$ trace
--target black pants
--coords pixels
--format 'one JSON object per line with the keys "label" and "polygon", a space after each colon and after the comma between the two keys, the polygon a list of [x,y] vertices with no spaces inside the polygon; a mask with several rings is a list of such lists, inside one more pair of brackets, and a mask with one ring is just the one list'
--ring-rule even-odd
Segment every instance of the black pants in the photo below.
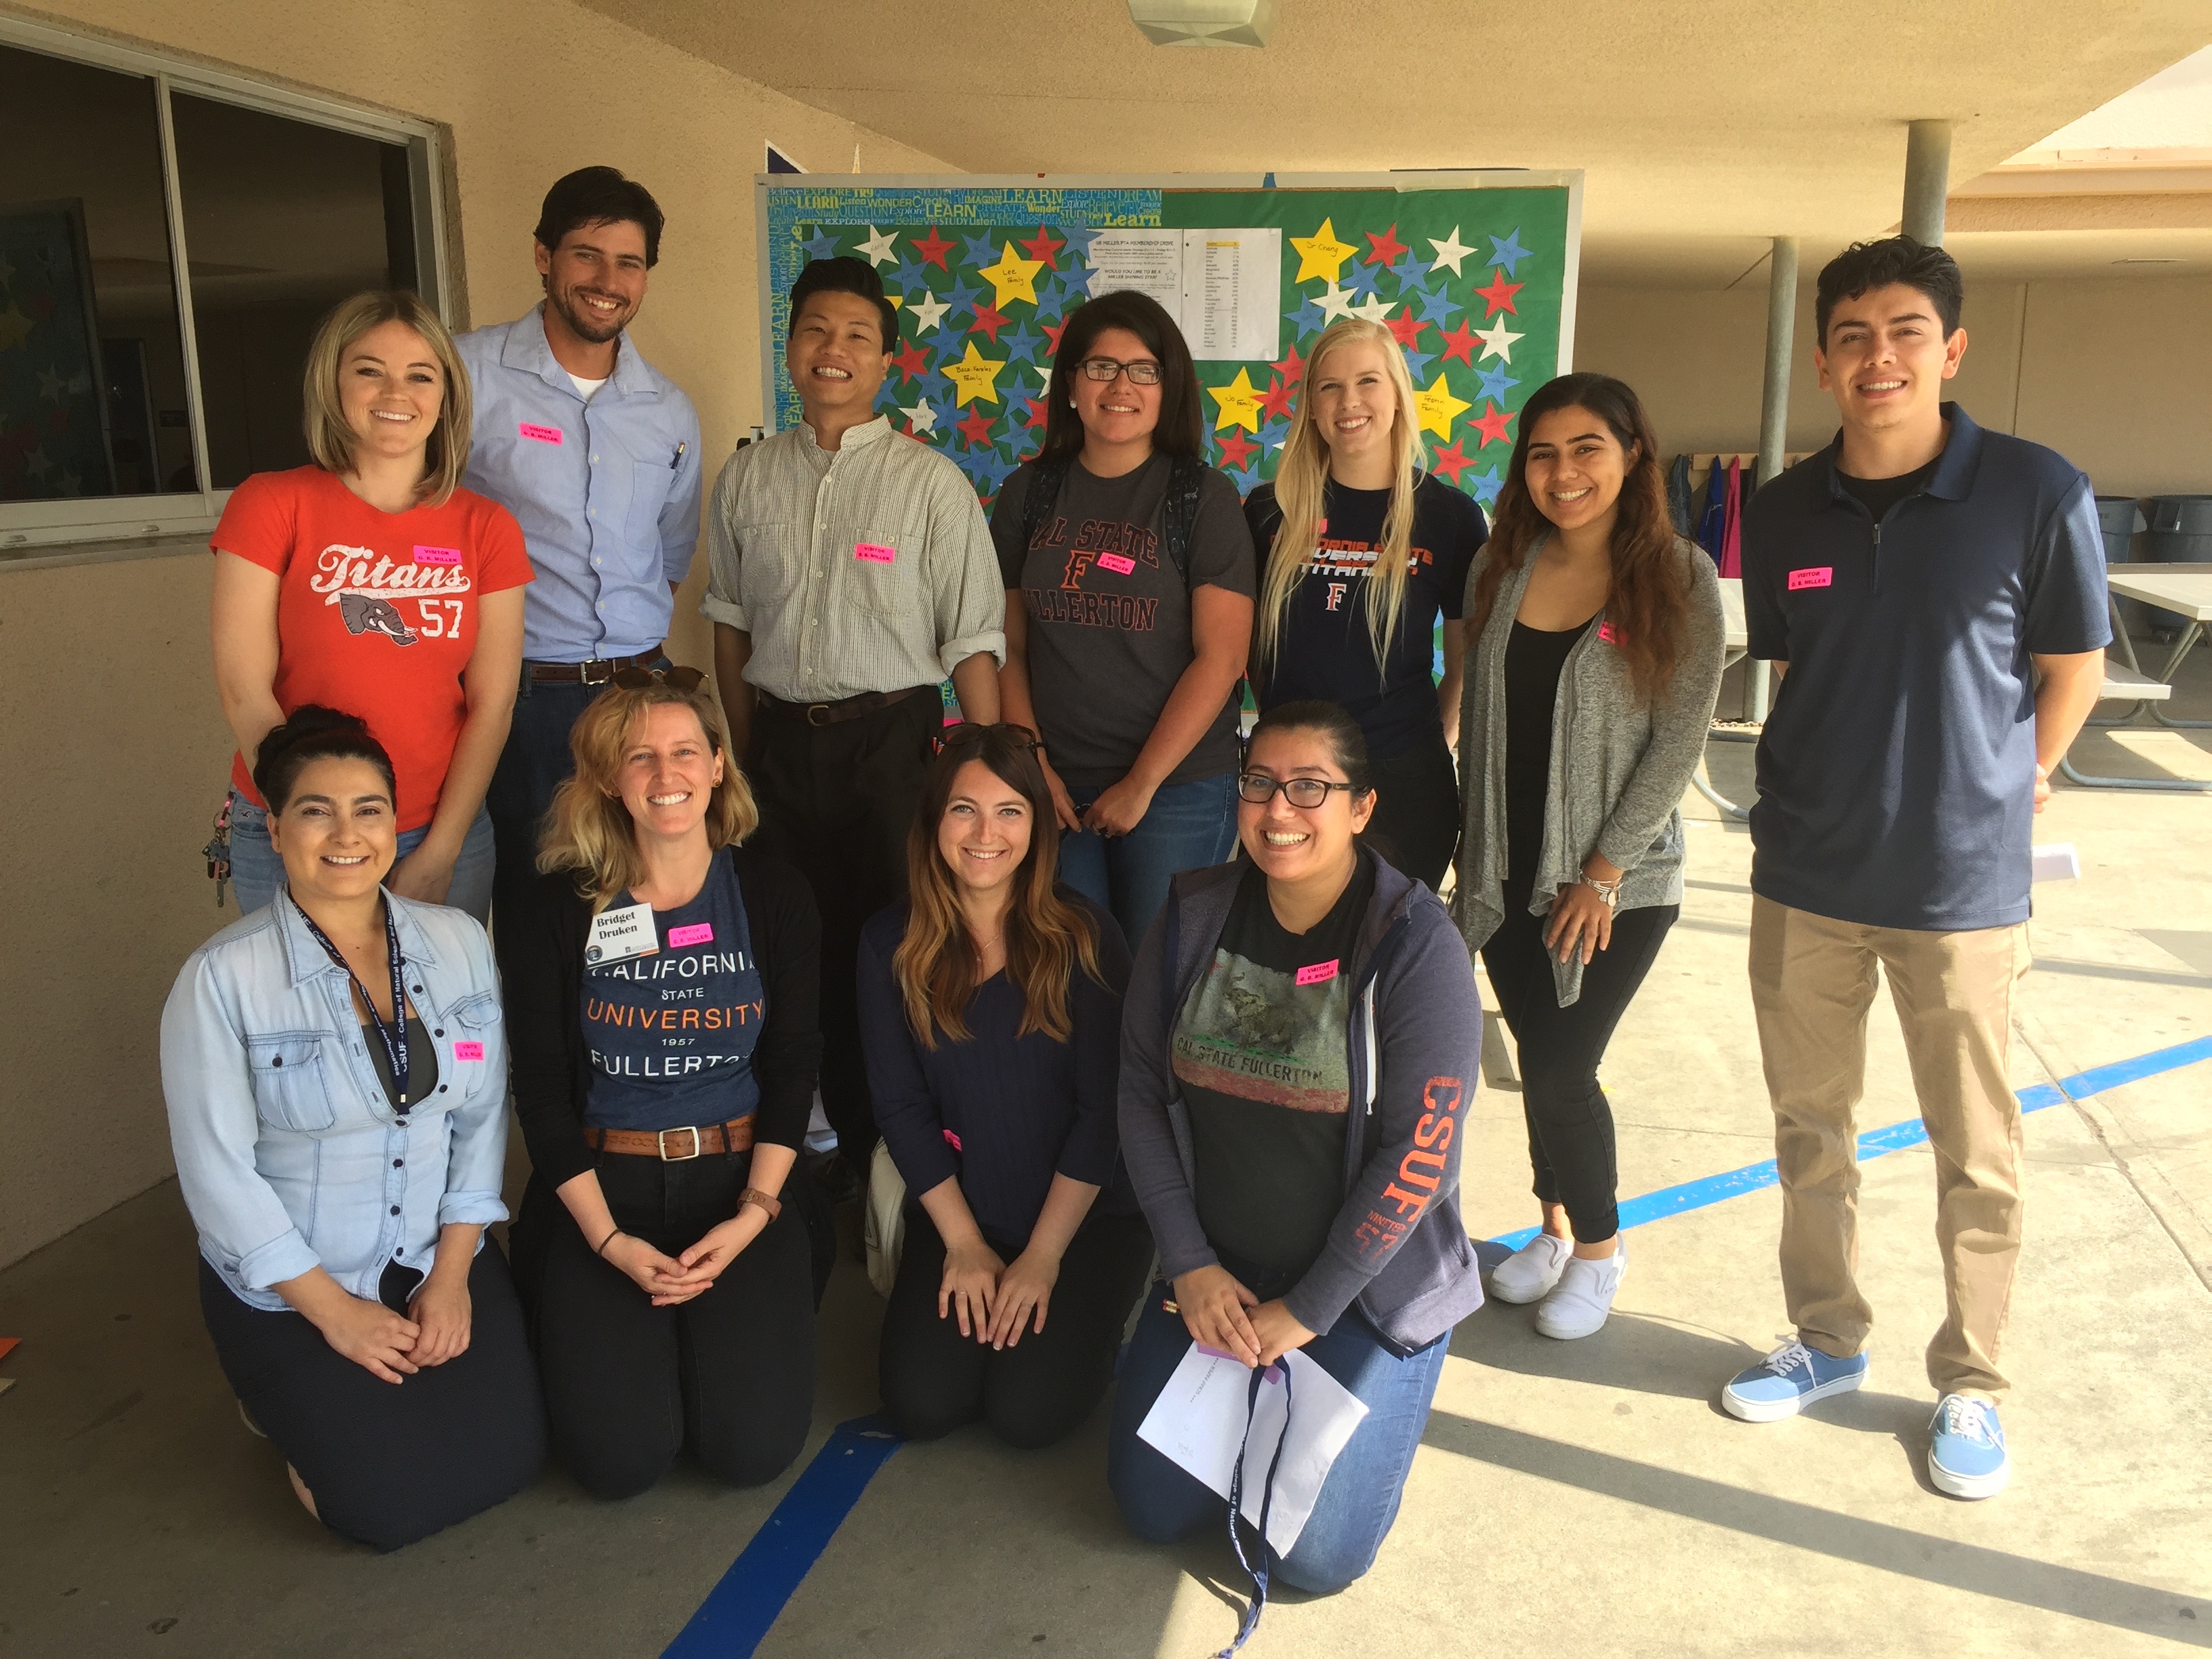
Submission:
{"label": "black pants", "polygon": [[824,1043],[819,1084],[823,1103],[848,1166],[865,1182],[876,1134],[860,1037],[855,981],[860,932],[868,919],[906,894],[906,842],[943,719],[943,704],[934,688],[923,687],[891,706],[854,720],[817,727],[790,706],[761,702],[755,714],[745,768],[763,816],[753,845],[798,867],[810,881],[822,921],[820,1024]]}
{"label": "black pants", "polygon": [[1596,1073],[1613,1030],[1646,975],[1680,910],[1672,905],[1622,910],[1614,918],[1610,946],[1595,956],[1583,970],[1579,1000],[1571,1007],[1559,1008],[1543,936],[1545,918],[1528,913],[1528,889],[1508,886],[1504,921],[1481,950],[1481,957],[1518,1049],[1535,1195],[1543,1202],[1564,1204],[1578,1241],[1600,1243],[1618,1232],[1616,1146],[1613,1120]]}
{"label": "black pants", "polygon": [[[240,1401],[313,1495],[319,1516],[331,1531],[382,1551],[398,1548],[501,1503],[537,1479],[545,1451],[544,1419],[514,1282],[497,1245],[487,1239],[470,1270],[471,1342],[464,1353],[392,1385],[337,1353],[302,1314],[258,1310],[240,1300],[204,1260],[198,1266],[203,1315],[224,1372]],[[386,1302],[402,1313],[420,1275],[388,1267],[382,1287]]]}
{"label": "black pants", "polygon": [[1374,763],[1371,769],[1376,789],[1376,806],[1363,838],[1400,872],[1437,890],[1450,866],[1460,836],[1462,811],[1457,778],[1451,755],[1439,731],[1405,753]]}
{"label": "black pants", "polygon": [[[1050,1297],[1042,1333],[1029,1328],[1018,1344],[998,1351],[960,1334],[957,1316],[939,1316],[937,1304],[945,1253],[940,1237],[921,1206],[909,1201],[900,1267],[884,1317],[879,1352],[880,1383],[887,1413],[900,1433],[910,1439],[934,1439],[981,1418],[1006,1443],[1024,1449],[1042,1448],[1063,1438],[1091,1415],[1107,1388],[1128,1314],[1145,1286],[1153,1245],[1142,1216],[1090,1215],[1068,1247]],[[1011,1265],[1022,1244],[986,1235],[992,1249]]]}
{"label": "black pants", "polygon": [[[597,1256],[556,1195],[535,1176],[516,1225],[516,1251],[543,1279],[531,1285],[540,1371],[555,1452],[587,1492],[605,1499],[631,1497],[653,1486],[684,1449],[720,1480],[747,1486],[774,1480],[798,1455],[811,1423],[814,1381],[814,1310],[806,1229],[790,1205],[727,1267],[712,1288],[684,1304],[658,1308],[629,1276]],[[655,1158],[605,1153],[597,1161],[598,1177],[617,1226],[674,1258],[735,1212],[751,1165],[748,1153],[665,1164]]]}

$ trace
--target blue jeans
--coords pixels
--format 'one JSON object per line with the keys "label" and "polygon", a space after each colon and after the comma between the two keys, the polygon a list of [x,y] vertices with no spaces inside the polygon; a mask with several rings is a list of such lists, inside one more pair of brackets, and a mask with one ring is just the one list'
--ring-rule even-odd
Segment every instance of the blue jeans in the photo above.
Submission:
{"label": "blue jeans", "polygon": [[[1370,1407],[1324,1480],[1314,1510],[1287,1557],[1268,1549],[1270,1576],[1295,1588],[1322,1595],[1339,1591],[1367,1572],[1393,1523],[1449,1348],[1448,1334],[1407,1358],[1395,1356],[1356,1310],[1347,1310],[1330,1331],[1302,1351]],[[1109,1437],[1108,1479],[1126,1524],[1149,1542],[1173,1543],[1209,1529],[1226,1537],[1227,1502],[1138,1436],[1138,1429],[1192,1343],[1182,1319],[1165,1308],[1173,1291],[1162,1281],[1150,1287],[1120,1374]],[[1256,1528],[1248,1528],[1246,1547],[1255,1547]]]}
{"label": "blue jeans", "polygon": [[[241,914],[249,914],[270,903],[284,881],[284,866],[270,843],[265,810],[234,793],[230,817],[231,878]],[[467,912],[481,924],[488,921],[493,886],[495,848],[492,825],[487,811],[480,808],[457,858],[445,903]],[[397,842],[398,858],[404,859],[426,839],[429,825],[400,833]]]}
{"label": "blue jeans", "polygon": [[[1131,834],[1109,838],[1088,830],[1061,833],[1058,853],[1060,878],[1113,915],[1133,951],[1168,896],[1170,878],[1179,872],[1216,866],[1228,860],[1236,841],[1234,774],[1226,773],[1160,788]],[[1069,789],[1078,812],[1085,811],[1105,792],[1103,787]]]}

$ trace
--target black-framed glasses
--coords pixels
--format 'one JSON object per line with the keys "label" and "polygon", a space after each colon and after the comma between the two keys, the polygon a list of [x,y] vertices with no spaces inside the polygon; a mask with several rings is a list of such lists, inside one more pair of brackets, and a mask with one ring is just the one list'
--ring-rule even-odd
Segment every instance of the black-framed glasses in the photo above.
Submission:
{"label": "black-framed glasses", "polygon": [[634,666],[620,670],[613,675],[611,684],[617,688],[631,690],[647,690],[658,684],[664,684],[674,690],[688,693],[702,684],[706,677],[701,671],[687,666],[673,666],[665,670]]}
{"label": "black-framed glasses", "polygon": [[1162,382],[1163,366],[1156,361],[1144,360],[1126,362],[1109,357],[1097,356],[1082,360],[1078,366],[1085,378],[1094,382],[1109,383],[1125,374],[1133,385],[1154,386]]}
{"label": "black-framed glasses", "polygon": [[1310,810],[1322,806],[1332,792],[1355,793],[1355,786],[1347,782],[1336,782],[1320,778],[1301,776],[1281,780],[1255,773],[1243,773],[1237,778],[1237,790],[1241,799],[1253,805],[1266,805],[1279,789],[1291,806]]}

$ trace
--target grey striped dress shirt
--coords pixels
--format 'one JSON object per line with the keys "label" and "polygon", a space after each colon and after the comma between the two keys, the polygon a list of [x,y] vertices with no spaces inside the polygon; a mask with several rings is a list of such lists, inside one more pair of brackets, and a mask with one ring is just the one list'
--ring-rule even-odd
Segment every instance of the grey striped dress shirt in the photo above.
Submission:
{"label": "grey striped dress shirt", "polygon": [[877,419],[844,433],[838,451],[823,451],[805,423],[736,451],[720,471],[707,516],[710,575],[702,614],[751,635],[745,680],[785,702],[816,702],[939,683],[969,656],[988,651],[1003,664],[1005,594],[990,530],[973,489],[951,460]]}

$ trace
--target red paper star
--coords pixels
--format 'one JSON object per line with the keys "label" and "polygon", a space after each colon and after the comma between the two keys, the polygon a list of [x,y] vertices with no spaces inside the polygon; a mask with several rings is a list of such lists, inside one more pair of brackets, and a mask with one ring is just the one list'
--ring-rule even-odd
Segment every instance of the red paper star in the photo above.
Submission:
{"label": "red paper star", "polygon": [[1383,319],[1386,325],[1401,348],[1410,349],[1417,346],[1419,335],[1425,325],[1420,320],[1409,315]]}
{"label": "red paper star", "polygon": [[1261,408],[1268,419],[1286,418],[1293,412],[1294,386],[1279,376],[1273,379],[1266,391],[1261,396]]}
{"label": "red paper star", "polygon": [[909,342],[891,358],[892,366],[902,374],[902,384],[910,383],[916,376],[928,372],[930,368],[930,356],[916,343]]}
{"label": "red paper star", "polygon": [[991,305],[978,303],[975,308],[975,319],[969,331],[971,336],[977,333],[987,334],[995,345],[998,342],[998,331],[1008,325],[1011,319]]}
{"label": "red paper star", "polygon": [[992,422],[979,405],[971,405],[967,416],[958,422],[957,429],[971,447],[985,446],[991,442]]}
{"label": "red paper star", "polygon": [[1042,261],[1048,268],[1056,270],[1056,252],[1066,246],[1065,239],[1054,239],[1048,227],[1040,226],[1036,238],[1019,243],[1030,258]]}
{"label": "red paper star", "polygon": [[1513,298],[1525,284],[1505,283],[1503,270],[1493,270],[1492,279],[1488,287],[1474,290],[1474,296],[1484,300],[1486,305],[1486,320],[1501,310],[1518,315]]}
{"label": "red paper star", "polygon": [[1287,386],[1296,386],[1301,380],[1306,363],[1299,356],[1294,343],[1285,358],[1271,365],[1273,371],[1282,377]]}
{"label": "red paper star", "polygon": [[1446,363],[1456,357],[1472,368],[1474,362],[1473,352],[1480,343],[1480,336],[1463,324],[1460,328],[1443,331],[1442,337],[1445,343],[1442,359]]}
{"label": "red paper star", "polygon": [[1372,233],[1364,233],[1371,246],[1371,252],[1362,262],[1370,265],[1388,265],[1401,257],[1408,251],[1407,246],[1397,240],[1395,223],[1379,237]]}
{"label": "red paper star", "polygon": [[1494,403],[1485,403],[1485,411],[1468,423],[1482,434],[1482,445],[1508,441],[1508,425],[1514,416],[1498,409]]}
{"label": "red paper star", "polygon": [[1466,456],[1461,448],[1463,440],[1455,441],[1449,447],[1432,450],[1431,453],[1431,465],[1433,473],[1448,476],[1454,486],[1459,485],[1461,472],[1473,465],[1472,459]]}
{"label": "red paper star", "polygon": [[951,241],[939,238],[936,226],[932,225],[927,238],[921,239],[909,238],[924,264],[934,265],[950,274],[945,257],[957,246]]}
{"label": "red paper star", "polygon": [[1048,404],[1042,397],[1033,397],[1027,399],[1028,407],[1024,429],[1042,431],[1046,428],[1048,416]]}
{"label": "red paper star", "polygon": [[1232,428],[1227,437],[1218,441],[1219,452],[1224,465],[1240,471],[1246,467],[1258,447],[1240,429]]}
{"label": "red paper star", "polygon": [[1043,325],[1048,342],[1048,357],[1056,357],[1061,337],[1067,325],[1067,320],[1064,319],[1057,325],[1048,324]]}

